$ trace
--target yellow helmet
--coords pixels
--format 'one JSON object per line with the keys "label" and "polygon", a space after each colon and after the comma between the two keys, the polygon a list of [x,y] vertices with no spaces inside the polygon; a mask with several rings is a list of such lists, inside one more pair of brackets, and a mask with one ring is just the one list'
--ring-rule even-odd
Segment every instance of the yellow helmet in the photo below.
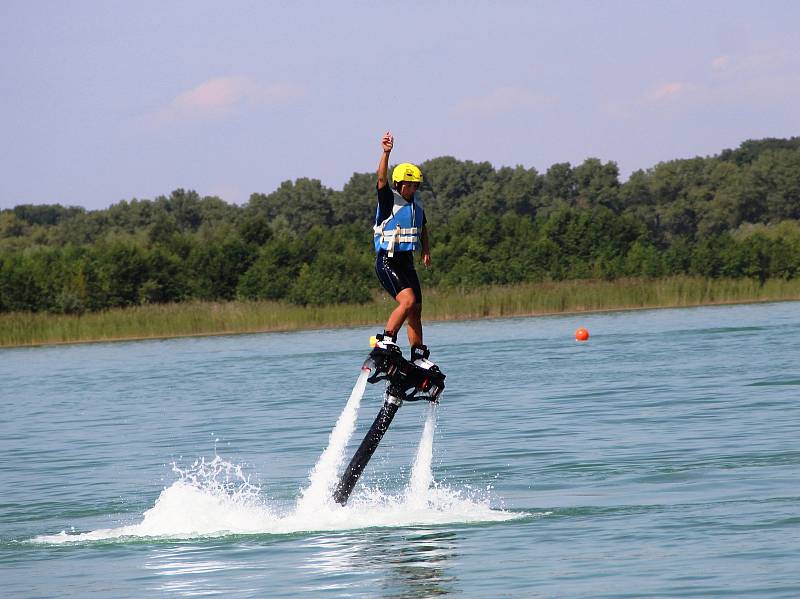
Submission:
{"label": "yellow helmet", "polygon": [[412,163],[401,163],[394,168],[392,174],[392,179],[393,183],[404,182],[402,181],[422,183],[423,177],[420,169]]}

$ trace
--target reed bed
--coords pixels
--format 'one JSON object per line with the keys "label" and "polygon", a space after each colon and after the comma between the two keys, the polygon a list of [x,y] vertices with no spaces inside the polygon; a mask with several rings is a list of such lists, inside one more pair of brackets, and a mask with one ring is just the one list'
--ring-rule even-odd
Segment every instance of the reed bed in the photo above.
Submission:
{"label": "reed bed", "polygon": [[425,295],[425,316],[427,320],[441,320],[530,315],[668,307],[683,307],[703,305],[788,300],[800,300],[800,280],[769,280],[762,285],[755,279],[714,279],[687,277],[674,277],[662,279],[620,279],[613,281],[577,281],[488,287],[458,294],[433,290]]}
{"label": "reed bed", "polygon": [[[0,347],[242,333],[369,325],[380,328],[395,305],[393,301],[383,295],[364,305],[334,305],[318,307],[302,307],[280,302],[191,302],[176,304],[148,305],[77,315],[63,315],[39,313],[0,313]],[[425,291],[425,321],[451,320],[598,311],[788,300],[800,300],[800,280],[769,280],[762,285],[758,280],[675,277],[666,279],[624,279],[612,281],[577,281],[486,287],[468,290],[429,289]]]}

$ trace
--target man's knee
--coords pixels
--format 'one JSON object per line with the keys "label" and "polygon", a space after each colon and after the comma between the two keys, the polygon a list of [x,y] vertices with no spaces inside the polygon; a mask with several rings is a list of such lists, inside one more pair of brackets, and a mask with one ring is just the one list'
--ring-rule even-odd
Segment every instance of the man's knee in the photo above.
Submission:
{"label": "man's knee", "polygon": [[396,299],[400,305],[408,311],[412,311],[417,304],[415,295],[412,289],[404,289],[401,293],[397,295]]}

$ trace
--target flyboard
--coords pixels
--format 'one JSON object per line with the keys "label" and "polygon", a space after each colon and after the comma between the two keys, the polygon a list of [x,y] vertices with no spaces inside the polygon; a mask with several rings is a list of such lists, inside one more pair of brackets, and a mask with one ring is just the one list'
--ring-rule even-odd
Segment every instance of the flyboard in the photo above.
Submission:
{"label": "flyboard", "polygon": [[444,388],[445,375],[440,371],[439,367],[425,358],[410,361],[404,358],[399,347],[392,343],[373,343],[373,348],[362,367],[362,371],[368,371],[372,374],[366,380],[372,384],[385,380],[387,384],[384,402],[372,425],[342,475],[333,495],[335,501],[342,505],[346,504],[352,491],[403,402],[425,400],[436,403]]}

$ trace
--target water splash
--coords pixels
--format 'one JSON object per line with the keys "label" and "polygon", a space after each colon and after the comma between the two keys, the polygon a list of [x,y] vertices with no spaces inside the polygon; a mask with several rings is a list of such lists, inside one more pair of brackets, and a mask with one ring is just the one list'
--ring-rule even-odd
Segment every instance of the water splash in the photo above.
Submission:
{"label": "water splash", "polygon": [[328,505],[335,485],[337,481],[337,474],[345,458],[345,449],[355,429],[360,403],[365,391],[370,370],[362,370],[345,407],[338,419],[329,437],[328,446],[323,452],[309,475],[309,486],[302,491],[297,503],[297,511],[304,512],[322,508]]}
{"label": "water splash", "polygon": [[426,506],[428,499],[428,492],[433,482],[432,462],[433,442],[437,419],[437,404],[429,402],[425,423],[412,470],[411,477],[406,493],[406,502],[411,506],[418,508]]}
{"label": "water splash", "polygon": [[225,535],[231,533],[256,533],[274,526],[276,518],[264,503],[258,486],[252,484],[240,466],[226,461],[218,455],[211,460],[200,459],[184,470],[173,463],[173,470],[180,478],[161,492],[153,507],[144,512],[142,522],[137,524],[76,534],[71,534],[64,531],[56,535],[47,535],[36,537],[35,542],[54,543],[108,540],[143,537],[184,538]]}
{"label": "water splash", "polygon": [[203,457],[197,459],[190,467],[183,469],[175,463],[172,464],[172,471],[179,475],[181,481],[185,484],[199,488],[207,489],[211,494],[222,497],[226,496],[238,502],[247,503],[257,502],[261,490],[260,486],[250,482],[250,475],[245,474],[241,465],[235,465],[222,459],[217,453],[215,444],[215,457],[209,462]]}
{"label": "water splash", "polygon": [[492,508],[487,498],[433,484],[421,494],[410,492],[393,495],[376,488],[362,487],[351,498],[347,506],[343,507],[330,500],[319,510],[293,508],[286,513],[279,513],[277,508],[270,506],[262,494],[253,494],[248,482],[236,486],[224,482],[223,470],[238,470],[236,466],[218,457],[209,462],[199,461],[209,468],[193,478],[182,477],[161,492],[153,507],[144,512],[143,521],[137,524],[78,533],[63,531],[59,534],[37,536],[31,542],[53,544],[101,541],[124,541],[146,539],[186,539],[223,536],[237,534],[285,534],[316,531],[336,531],[377,527],[397,527],[511,520],[525,515]]}
{"label": "water splash", "polygon": [[260,487],[252,483],[241,467],[216,456],[210,461],[201,458],[185,469],[172,465],[179,479],[162,491],[152,508],[144,512],[142,523],[81,533],[62,533],[35,537],[32,542],[53,544],[145,538],[183,539],[221,536],[233,534],[284,534],[312,531],[333,531],[374,527],[391,527],[510,520],[526,515],[491,508],[487,497],[451,489],[434,481],[432,469],[432,450],[437,417],[437,406],[430,403],[408,485],[398,496],[362,485],[344,507],[334,502],[331,496],[345,457],[347,444],[355,429],[358,412],[369,372],[363,371],[329,437],[328,444],[309,475],[307,487],[301,489],[295,507],[282,514],[277,507],[268,506]]}

